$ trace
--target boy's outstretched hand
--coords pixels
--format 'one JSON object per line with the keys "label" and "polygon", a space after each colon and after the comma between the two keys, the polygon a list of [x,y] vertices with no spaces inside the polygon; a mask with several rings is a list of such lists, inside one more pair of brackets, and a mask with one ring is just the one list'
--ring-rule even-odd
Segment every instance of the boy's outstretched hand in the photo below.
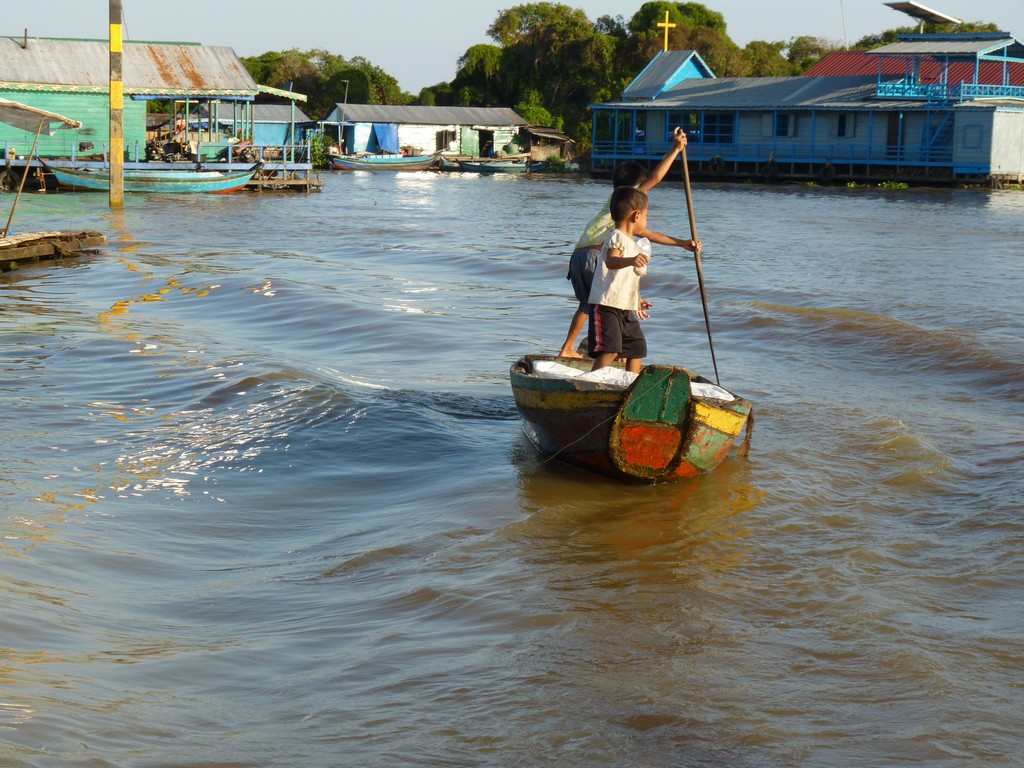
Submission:
{"label": "boy's outstretched hand", "polygon": [[678,125],[673,132],[673,148],[677,151],[681,151],[687,144],[687,138],[685,133]]}

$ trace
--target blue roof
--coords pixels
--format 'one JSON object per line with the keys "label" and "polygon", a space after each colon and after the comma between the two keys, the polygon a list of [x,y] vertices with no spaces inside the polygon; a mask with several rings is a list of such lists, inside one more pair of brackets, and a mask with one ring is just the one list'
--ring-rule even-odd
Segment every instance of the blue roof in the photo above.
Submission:
{"label": "blue roof", "polygon": [[716,76],[696,51],[664,51],[659,53],[624,90],[622,96],[623,100],[652,100],[657,98],[667,90],[688,79],[710,79]]}

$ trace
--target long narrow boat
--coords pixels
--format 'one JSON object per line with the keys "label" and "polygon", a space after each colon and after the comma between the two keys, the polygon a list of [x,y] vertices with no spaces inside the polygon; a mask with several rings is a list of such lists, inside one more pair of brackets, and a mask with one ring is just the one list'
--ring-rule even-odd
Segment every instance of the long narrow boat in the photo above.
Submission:
{"label": "long narrow boat", "polygon": [[[171,193],[228,193],[243,188],[263,164],[258,163],[248,169],[240,171],[158,170],[124,169],[124,192]],[[64,168],[43,164],[47,171],[53,174],[60,187],[78,190],[108,191],[110,187],[109,169]]]}
{"label": "long narrow boat", "polygon": [[401,171],[416,171],[429,170],[436,166],[440,157],[436,154],[418,156],[394,155],[330,155],[328,158],[333,168],[339,170]]}
{"label": "long narrow boat", "polygon": [[511,160],[486,160],[472,161],[459,159],[458,164],[462,171],[484,174],[511,174],[527,172],[529,164],[527,159]]}
{"label": "long narrow boat", "polygon": [[653,364],[645,366],[635,378],[620,368],[607,368],[590,373],[591,360],[527,354],[510,368],[511,386],[526,434],[542,455],[606,476],[651,483],[682,479],[714,470],[725,458],[746,425],[749,442],[752,404],[681,367]]}

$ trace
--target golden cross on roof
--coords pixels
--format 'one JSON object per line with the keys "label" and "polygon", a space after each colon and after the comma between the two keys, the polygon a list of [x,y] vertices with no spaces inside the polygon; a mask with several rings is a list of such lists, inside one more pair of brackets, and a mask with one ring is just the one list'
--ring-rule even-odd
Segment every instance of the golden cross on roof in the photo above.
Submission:
{"label": "golden cross on roof", "polygon": [[677,27],[677,24],[669,22],[669,11],[665,10],[665,18],[664,22],[659,22],[656,26],[659,28],[664,28],[664,51],[668,52],[669,46],[668,36],[670,29]]}

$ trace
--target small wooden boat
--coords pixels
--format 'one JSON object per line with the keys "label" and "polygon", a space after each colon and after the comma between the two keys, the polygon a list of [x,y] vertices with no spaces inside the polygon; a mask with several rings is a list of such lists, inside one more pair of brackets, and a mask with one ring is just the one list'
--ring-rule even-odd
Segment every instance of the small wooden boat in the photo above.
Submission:
{"label": "small wooden boat", "polygon": [[511,174],[527,172],[529,164],[527,158],[512,160],[457,160],[462,171],[484,174]]}
{"label": "small wooden boat", "polygon": [[725,458],[746,425],[749,442],[752,404],[681,367],[655,364],[645,366],[633,381],[622,368],[612,367],[589,373],[593,361],[529,354],[516,362],[510,369],[511,386],[526,434],[541,454],[581,468],[612,477],[650,483],[682,479],[714,470]]}
{"label": "small wooden boat", "polygon": [[328,158],[333,168],[339,170],[401,171],[419,171],[432,169],[439,162],[439,156],[435,154],[418,156],[410,156],[394,154],[372,155],[329,155]]}
{"label": "small wooden boat", "polygon": [[[243,188],[263,164],[258,163],[248,169],[239,171],[165,170],[124,169],[124,192],[169,193],[228,193]],[[44,164],[45,169],[55,177],[60,187],[78,190],[109,191],[110,186],[109,169],[62,168]]]}

